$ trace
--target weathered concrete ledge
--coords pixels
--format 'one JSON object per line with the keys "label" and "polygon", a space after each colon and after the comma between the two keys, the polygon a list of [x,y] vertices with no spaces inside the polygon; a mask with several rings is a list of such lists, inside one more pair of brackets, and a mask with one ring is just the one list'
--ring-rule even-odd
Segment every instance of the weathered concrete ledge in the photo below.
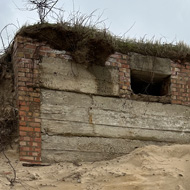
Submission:
{"label": "weathered concrete ledge", "polygon": [[119,91],[118,76],[119,76],[117,68],[109,67],[106,68],[102,66],[94,65],[88,68],[84,65],[78,64],[74,62],[63,59],[55,58],[43,58],[42,64],[40,62],[41,78],[41,86],[48,89],[52,89],[70,91],[85,93],[112,96],[119,96]]}

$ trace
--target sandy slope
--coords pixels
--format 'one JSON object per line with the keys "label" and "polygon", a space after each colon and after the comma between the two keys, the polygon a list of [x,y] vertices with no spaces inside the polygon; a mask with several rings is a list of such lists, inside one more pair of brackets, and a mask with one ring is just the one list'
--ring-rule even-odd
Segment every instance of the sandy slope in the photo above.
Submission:
{"label": "sandy slope", "polygon": [[165,146],[161,147],[153,146],[149,146],[137,149],[129,155],[123,156],[112,160],[92,163],[64,163],[54,164],[50,166],[42,167],[23,167],[16,157],[14,151],[9,151],[7,154],[11,159],[14,166],[17,172],[17,181],[14,187],[10,188],[7,178],[12,178],[12,171],[2,154],[0,157],[0,190],[12,189],[25,190],[41,189],[44,190],[119,190],[190,190],[190,145],[175,145],[171,146]]}

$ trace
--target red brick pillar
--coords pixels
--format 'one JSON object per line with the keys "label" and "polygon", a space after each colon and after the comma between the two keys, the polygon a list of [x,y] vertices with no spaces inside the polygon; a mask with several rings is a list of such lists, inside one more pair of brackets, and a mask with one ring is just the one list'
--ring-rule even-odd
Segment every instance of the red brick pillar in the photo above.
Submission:
{"label": "red brick pillar", "polygon": [[171,82],[171,103],[174,104],[178,104],[183,105],[190,106],[190,64],[189,62],[183,63],[173,62],[171,65],[172,69]]}
{"label": "red brick pillar", "polygon": [[41,130],[40,107],[40,99],[39,76],[39,60],[37,54],[38,44],[33,43],[24,38],[17,36],[14,42],[13,56],[13,60],[15,79],[15,90],[17,95],[16,98],[17,105],[19,118],[18,125],[19,123],[19,137],[20,161],[26,161],[34,163],[41,163]]}
{"label": "red brick pillar", "polygon": [[119,63],[120,63],[119,68],[119,75],[120,79],[119,77],[120,89],[120,96],[123,97],[130,99],[131,93],[131,81],[130,66],[128,62],[128,56],[126,55],[121,55],[121,58],[118,59]]}
{"label": "red brick pillar", "polygon": [[128,60],[129,59],[128,55],[127,55],[120,53],[116,52],[116,53],[111,55],[108,60],[107,59],[106,66],[108,66],[117,67],[119,71],[119,91],[120,97],[126,98],[130,99],[131,91],[131,81],[130,70],[130,66]]}

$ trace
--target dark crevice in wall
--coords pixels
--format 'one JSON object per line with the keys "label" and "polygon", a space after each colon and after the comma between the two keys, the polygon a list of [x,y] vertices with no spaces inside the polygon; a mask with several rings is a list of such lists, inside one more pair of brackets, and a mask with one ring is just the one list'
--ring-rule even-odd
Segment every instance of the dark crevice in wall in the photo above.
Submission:
{"label": "dark crevice in wall", "polygon": [[170,92],[170,76],[160,75],[154,73],[142,71],[132,71],[131,74],[131,87],[134,93],[137,94],[142,94],[156,96],[164,96],[169,94]]}
{"label": "dark crevice in wall", "polygon": [[170,75],[157,74],[153,72],[140,71],[132,70],[131,73],[131,88],[133,92],[131,96],[131,99],[136,100],[153,102],[168,103],[168,104],[171,103],[171,91],[170,93],[171,80]]}

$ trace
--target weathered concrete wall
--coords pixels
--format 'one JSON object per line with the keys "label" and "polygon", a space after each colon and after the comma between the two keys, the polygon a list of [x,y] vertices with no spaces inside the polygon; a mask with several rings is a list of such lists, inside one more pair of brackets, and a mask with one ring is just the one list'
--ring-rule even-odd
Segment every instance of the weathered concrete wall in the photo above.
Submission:
{"label": "weathered concrete wall", "polygon": [[154,57],[152,56],[146,56],[135,53],[131,53],[129,63],[130,61],[130,66],[131,70],[143,71],[152,72],[163,75],[171,75],[171,61],[170,59]]}
{"label": "weathered concrete wall", "polygon": [[[42,161],[68,161],[79,160],[92,161],[104,159],[108,159],[128,153],[136,148],[149,144],[178,143],[190,143],[190,111],[189,107],[175,105],[133,101],[119,98],[119,84],[118,76],[120,75],[117,67],[109,67],[95,66],[87,68],[86,66],[77,64],[68,59],[52,58],[44,57],[40,65],[40,80],[42,89],[41,92],[41,105],[42,145]],[[163,59],[166,63],[163,67],[163,71],[160,71],[158,65],[163,62],[162,59],[149,60],[144,56],[141,61],[136,60],[136,56],[130,58],[133,59],[131,67],[136,70],[142,68],[146,70],[153,70],[158,73],[162,73],[171,74],[170,61]],[[143,63],[147,61],[152,64],[145,68]],[[139,65],[140,61],[143,65]]]}
{"label": "weathered concrete wall", "polygon": [[118,78],[119,76],[117,68],[109,67],[106,68],[102,66],[95,65],[88,68],[84,65],[74,63],[65,59],[55,58],[45,58],[44,56],[41,66],[41,85],[46,88],[51,89],[71,91],[86,93],[103,95],[112,96],[119,96],[119,89]]}
{"label": "weathered concrete wall", "polygon": [[173,142],[180,143],[190,143],[190,110],[188,107],[175,105],[167,105],[156,103],[150,103],[127,100],[119,98],[97,96],[70,92],[47,90],[42,90],[42,97],[43,101],[41,109],[43,139],[42,148],[42,160],[54,161],[73,160],[77,159],[90,161],[94,160],[98,160],[106,158],[110,158],[130,152],[136,147],[155,142],[162,142],[169,143]]}

